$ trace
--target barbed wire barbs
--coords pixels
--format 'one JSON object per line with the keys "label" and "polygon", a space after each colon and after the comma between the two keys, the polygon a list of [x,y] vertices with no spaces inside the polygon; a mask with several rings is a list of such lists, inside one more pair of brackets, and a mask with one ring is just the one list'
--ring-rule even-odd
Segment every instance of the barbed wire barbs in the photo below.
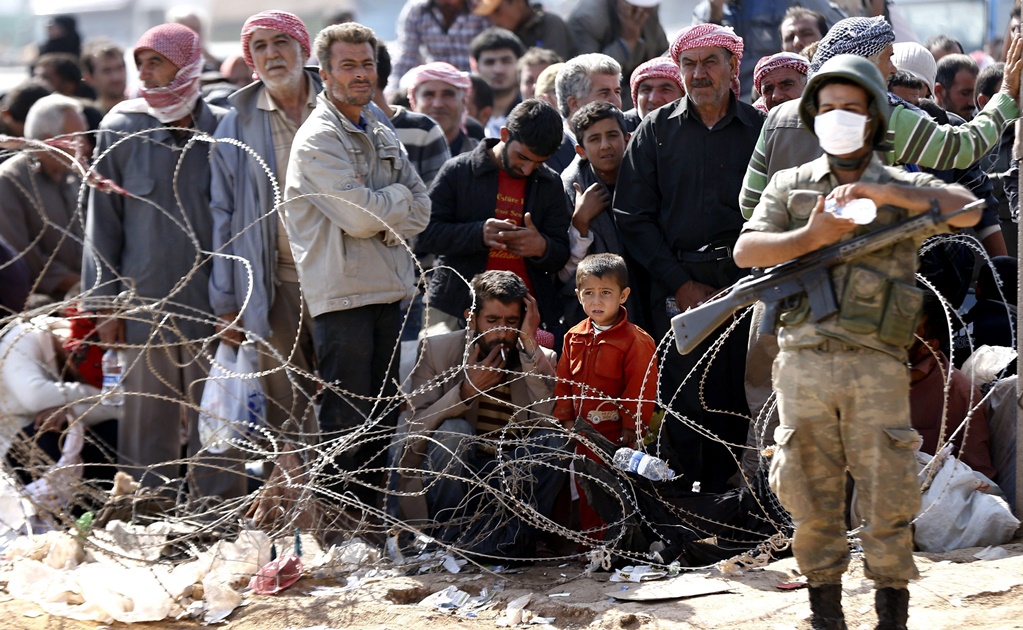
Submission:
{"label": "barbed wire barbs", "polygon": [[[0,136],[0,149],[57,152],[82,177],[77,212],[85,213],[87,194],[118,195],[145,203],[145,210],[165,214],[188,239],[187,252],[153,252],[154,265],[164,256],[186,256],[190,267],[164,296],[140,296],[132,277],[107,273],[112,261],[100,260],[100,281],[63,300],[18,315],[58,314],[69,304],[85,300],[92,309],[112,309],[120,319],[150,326],[144,338],[123,348],[158,352],[185,344],[192,350],[188,361],[222,368],[221,376],[207,374],[188,388],[167,393],[124,392],[124,397],[147,396],[175,403],[182,414],[207,412],[197,394],[208,384],[242,376],[216,361],[215,314],[184,302],[181,293],[202,267],[224,259],[240,269],[246,287],[237,287],[242,307],[226,327],[246,334],[258,352],[272,359],[271,366],[244,375],[255,380],[283,371],[298,403],[281,427],[256,426],[204,446],[195,457],[182,457],[150,467],[121,461],[121,470],[138,475],[162,475],[156,488],[136,487],[121,494],[125,520],[140,526],[167,521],[172,527],[157,540],[142,530],[126,530],[124,547],[84,533],[85,546],[121,559],[151,558],[150,566],[178,563],[215,551],[217,542],[262,529],[271,540],[291,539],[297,527],[325,543],[363,537],[379,541],[394,536],[411,569],[431,562],[422,556],[434,550],[463,558],[478,567],[492,561],[588,558],[592,551],[605,569],[621,561],[666,565],[676,560],[689,541],[710,541],[722,555],[745,554],[732,564],[754,567],[786,551],[791,523],[762,478],[745,478],[749,490],[734,505],[750,517],[744,521],[708,511],[692,492],[683,496],[668,484],[651,483],[614,468],[610,456],[591,437],[565,429],[545,410],[558,400],[553,394],[533,397],[527,404],[509,406],[510,423],[492,433],[467,437],[450,453],[461,469],[433,470],[400,457],[411,440],[420,439],[436,449],[454,437],[437,430],[416,435],[415,398],[450,386],[471,368],[499,373],[503,385],[524,378],[541,379],[549,392],[562,382],[555,374],[473,365],[473,347],[484,335],[470,330],[458,362],[414,386],[411,374],[399,380],[397,393],[354,394],[343,383],[329,382],[292,361],[297,344],[285,353],[244,325],[257,276],[253,262],[232,249],[249,230],[259,230],[263,221],[285,220],[292,200],[321,198],[346,212],[372,213],[342,197],[321,193],[288,197],[264,158],[244,143],[191,130],[164,128],[191,134],[176,150],[173,203],[180,206],[191,182],[181,180],[184,157],[208,145],[215,156],[219,147],[243,152],[269,182],[273,198],[268,211],[229,235],[222,248],[205,247],[188,215],[161,205],[128,185],[99,175],[112,150],[128,142],[153,142],[151,129],[118,135],[86,165],[75,158],[75,139],[60,138],[43,143]],[[727,442],[672,408],[683,390],[696,390],[704,407],[709,368],[720,352],[725,336],[736,333],[746,314],[735,318],[688,374],[668,392],[665,379],[644,383],[637,399],[614,398],[584,385],[578,398],[623,408],[655,406],[666,414],[647,451],[667,456],[666,423],[676,422],[737,451],[747,445]],[[603,500],[612,516],[600,532],[583,530],[540,509],[535,485],[547,472],[567,480],[572,476]],[[59,511],[50,500],[39,500],[36,507],[56,529],[73,529],[81,513],[113,508],[112,482],[85,478],[71,485],[72,499]],[[315,408],[322,393],[303,391],[299,378],[343,398],[358,414],[357,425],[335,434],[304,430],[301,415]],[[393,500],[427,500],[439,484],[455,480],[467,488],[456,519],[413,520],[387,506]],[[542,554],[531,550],[511,558],[475,548],[497,529],[516,524],[567,544]],[[235,464],[249,465],[245,475],[252,486],[244,496],[222,501],[198,494],[196,477],[228,469]],[[24,440],[14,446],[26,462],[12,469],[37,479],[53,466],[33,442]],[[391,238],[414,265],[421,291],[437,268],[425,269],[394,225],[376,217],[382,238]],[[383,464],[361,462],[354,470],[342,470],[335,462],[360,447]],[[420,353],[396,342],[390,354],[391,365],[400,362],[404,350],[413,371],[423,363]],[[677,352],[670,332],[658,341],[655,357],[663,363],[667,352]],[[485,449],[489,458],[487,467],[470,467],[468,449]],[[446,267],[469,290],[470,318],[478,307],[469,279]],[[124,370],[150,369],[150,357],[143,352]],[[354,490],[368,487],[381,497],[379,504],[363,501]],[[559,450],[542,444],[541,433],[553,435],[567,446]],[[397,432],[389,418],[403,413],[412,425]],[[182,330],[189,323],[210,327],[192,338]],[[970,430],[968,416],[943,442]],[[390,482],[397,478],[419,477],[418,488]],[[209,462],[210,446],[227,447],[223,457]],[[650,542],[660,542],[677,557],[660,556]],[[449,540],[439,534],[446,526],[461,533]],[[595,454],[595,460],[575,451],[579,443]],[[494,396],[493,388],[477,387],[476,396]],[[7,333],[19,316],[0,319]],[[411,305],[404,313],[402,328],[411,326]],[[947,309],[949,329],[961,320]],[[99,409],[104,399],[99,394],[87,402]],[[76,464],[59,468],[57,472],[78,470]],[[503,327],[494,329],[499,335],[517,330]],[[971,401],[971,409],[977,409],[986,399]],[[0,370],[8,362],[0,354]],[[378,558],[366,564],[391,562]]]}

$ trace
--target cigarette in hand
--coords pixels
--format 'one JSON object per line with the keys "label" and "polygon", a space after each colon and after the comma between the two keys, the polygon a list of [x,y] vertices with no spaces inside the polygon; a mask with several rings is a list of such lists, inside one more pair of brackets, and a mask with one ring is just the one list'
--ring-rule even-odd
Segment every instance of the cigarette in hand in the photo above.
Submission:
{"label": "cigarette in hand", "polygon": [[502,361],[506,361],[507,359],[505,351],[503,347],[501,348],[500,349],[500,353],[502,360]]}

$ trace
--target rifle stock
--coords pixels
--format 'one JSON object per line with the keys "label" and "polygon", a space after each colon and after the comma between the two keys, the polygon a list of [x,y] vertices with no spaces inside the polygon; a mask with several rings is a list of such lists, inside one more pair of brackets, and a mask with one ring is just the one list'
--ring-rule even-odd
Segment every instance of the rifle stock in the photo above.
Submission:
{"label": "rifle stock", "polygon": [[694,349],[713,331],[730,318],[735,311],[756,301],[757,297],[753,295],[750,300],[738,287],[735,287],[720,299],[707,302],[672,318],[671,325],[675,336],[677,349],[682,354],[687,354]]}
{"label": "rifle stock", "polygon": [[985,200],[977,200],[956,211],[942,215],[936,203],[927,211],[899,222],[842,242],[837,243],[765,270],[760,274],[740,279],[720,298],[690,309],[672,318],[671,323],[678,351],[685,355],[693,350],[737,310],[761,300],[767,305],[764,319],[761,323],[761,333],[774,333],[778,304],[786,298],[803,293],[808,295],[813,320],[819,322],[838,310],[830,277],[831,268],[920,233],[959,214],[971,211]]}

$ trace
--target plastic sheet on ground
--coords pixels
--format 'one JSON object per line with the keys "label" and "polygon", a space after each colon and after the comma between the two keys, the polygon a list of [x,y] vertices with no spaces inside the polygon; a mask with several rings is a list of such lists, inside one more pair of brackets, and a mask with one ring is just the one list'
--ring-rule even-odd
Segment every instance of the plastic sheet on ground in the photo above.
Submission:
{"label": "plastic sheet on ground", "polygon": [[[206,624],[222,620],[243,602],[239,587],[270,558],[270,539],[262,532],[242,532],[234,542],[220,541],[191,561],[176,565],[169,563],[148,564],[144,559],[117,557],[100,552],[96,554],[81,554],[77,539],[67,534],[52,531],[44,536],[26,537],[16,542],[7,555],[14,562],[7,588],[12,597],[36,603],[48,614],[84,621],[133,623],[157,621],[195,611]],[[156,545],[163,546],[162,528],[124,528],[121,533],[133,531]],[[201,588],[202,598],[193,602],[193,597]]]}
{"label": "plastic sheet on ground", "polygon": [[647,565],[627,566],[616,570],[609,580],[611,582],[621,582],[625,581],[636,582],[642,582],[656,580],[667,577],[672,577],[678,575],[680,571],[680,564],[674,563],[664,568]]}

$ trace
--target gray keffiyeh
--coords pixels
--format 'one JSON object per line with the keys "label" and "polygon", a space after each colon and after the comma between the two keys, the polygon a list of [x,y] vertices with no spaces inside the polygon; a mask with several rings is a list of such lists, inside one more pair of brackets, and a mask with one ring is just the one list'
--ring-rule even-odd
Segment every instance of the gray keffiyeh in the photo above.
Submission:
{"label": "gray keffiyeh", "polygon": [[832,57],[842,54],[851,54],[863,57],[869,57],[882,52],[885,48],[894,43],[895,35],[892,27],[882,15],[874,18],[854,17],[844,19],[836,23],[819,43],[809,68],[808,78],[818,72],[822,65]]}

